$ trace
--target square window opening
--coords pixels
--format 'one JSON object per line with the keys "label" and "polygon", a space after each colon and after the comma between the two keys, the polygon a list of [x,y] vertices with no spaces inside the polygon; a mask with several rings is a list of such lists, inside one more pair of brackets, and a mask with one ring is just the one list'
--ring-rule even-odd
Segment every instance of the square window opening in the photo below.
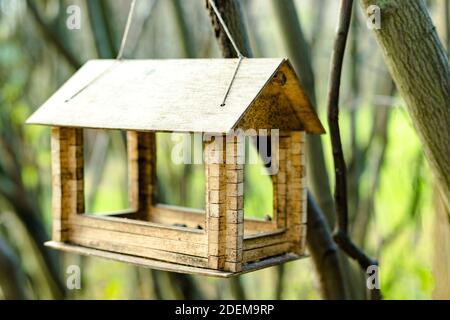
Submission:
{"label": "square window opening", "polygon": [[259,152],[264,152],[258,149],[252,141],[246,141],[246,158],[247,160],[244,167],[244,209],[245,217],[267,221],[272,221],[274,216],[273,213],[273,184],[271,175]]}
{"label": "square window opening", "polygon": [[205,166],[203,162],[203,143],[192,134],[186,133],[156,133],[156,148],[157,152],[156,163],[156,203],[172,206],[201,210],[205,210]]}
{"label": "square window opening", "polygon": [[86,214],[100,216],[111,215],[115,213],[119,214],[123,212],[128,211],[130,207],[128,197],[128,170],[127,149],[126,132],[118,130],[110,130],[84,129],[84,158],[85,210]]}
{"label": "square window opening", "polygon": [[205,178],[205,166],[203,160],[203,144],[202,135],[186,133],[162,133],[156,133],[156,187],[155,202],[153,210],[157,215],[151,215],[155,222],[162,224],[180,227],[199,229],[205,229],[205,195],[206,189]]}
{"label": "square window opening", "polygon": [[286,228],[285,212],[279,208],[280,202],[280,197],[277,192],[278,191],[277,182],[280,174],[279,167],[278,151],[273,152],[272,147],[278,147],[276,145],[272,146],[272,138],[269,136],[246,137],[245,146],[244,185],[244,236],[256,236],[276,232],[280,232]]}

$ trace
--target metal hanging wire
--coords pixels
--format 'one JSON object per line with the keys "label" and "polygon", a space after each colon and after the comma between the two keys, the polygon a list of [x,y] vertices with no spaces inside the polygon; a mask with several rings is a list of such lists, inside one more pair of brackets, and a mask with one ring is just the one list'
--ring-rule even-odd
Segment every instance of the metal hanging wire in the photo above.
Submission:
{"label": "metal hanging wire", "polygon": [[[238,57],[238,61],[234,70],[232,78],[228,86],[226,91],[222,102],[219,106],[224,107],[225,105],[235,79],[238,73],[239,68],[242,62],[246,57],[240,51],[223,18],[213,0],[208,0],[208,1],[216,16],[224,30],[236,53]],[[125,48],[127,43],[128,37],[130,31],[136,5],[137,0],[132,0],[130,7],[126,24],[122,38],[120,48],[116,60],[122,60]],[[103,72],[84,87],[73,95],[65,101],[67,102],[72,99],[81,92],[111,69],[115,65],[113,65]]]}
{"label": "metal hanging wire", "polygon": [[234,49],[238,57],[238,61],[236,66],[231,80],[227,88],[225,95],[221,104],[219,105],[222,107],[226,106],[225,105],[235,79],[242,61],[245,57],[241,52],[229,30],[228,27],[223,19],[223,18],[214,2],[214,0],[208,0],[209,3],[226,34]]}
{"label": "metal hanging wire", "polygon": [[118,60],[122,59],[124,51],[126,45],[131,24],[134,14],[136,4],[136,0],[132,0],[130,7],[128,16],[124,32],[122,37],[121,44],[117,57]]}
{"label": "metal hanging wire", "polygon": [[244,56],[239,49],[236,43],[227,26],[220,13],[220,12],[214,2],[214,0],[208,0],[209,3],[217,17],[227,36],[233,47],[236,52],[237,56],[240,58],[245,58]]}
{"label": "metal hanging wire", "polygon": [[113,63],[110,67],[106,69],[88,83],[83,87],[67,99],[65,101],[66,103],[73,99],[74,98],[83,91],[113,69],[117,65],[118,61],[122,59],[124,51],[128,37],[129,32],[134,13],[134,9],[136,4],[136,0],[132,0],[124,32],[121,42],[121,46],[120,47],[119,52],[116,58],[117,61]]}

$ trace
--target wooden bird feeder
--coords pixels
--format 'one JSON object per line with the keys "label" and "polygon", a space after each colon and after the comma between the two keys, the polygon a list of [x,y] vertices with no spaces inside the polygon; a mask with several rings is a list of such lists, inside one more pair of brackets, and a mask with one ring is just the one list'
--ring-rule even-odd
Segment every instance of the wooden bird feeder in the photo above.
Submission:
{"label": "wooden bird feeder", "polygon": [[[53,215],[52,240],[47,245],[57,249],[116,260],[168,271],[227,277],[290,261],[304,256],[306,232],[306,187],[304,145],[305,133],[320,134],[325,131],[305,94],[290,63],[284,59],[244,59],[234,79],[224,106],[220,106],[237,64],[237,59],[197,59],[193,60],[94,60],[87,63],[40,108],[28,119],[27,123],[51,126],[52,171],[53,193],[52,199]],[[231,163],[206,163],[205,211],[162,205],[154,195],[156,179],[156,132],[206,133],[226,136],[235,129],[279,129],[278,173],[272,176],[273,188],[273,219],[269,221],[244,218],[244,166],[234,157]],[[84,195],[83,132],[85,128],[126,130],[127,134],[130,211],[104,216],[93,216],[85,212]],[[238,138],[234,137],[221,144],[216,139],[204,142],[205,158],[218,151],[235,150],[239,144]]]}

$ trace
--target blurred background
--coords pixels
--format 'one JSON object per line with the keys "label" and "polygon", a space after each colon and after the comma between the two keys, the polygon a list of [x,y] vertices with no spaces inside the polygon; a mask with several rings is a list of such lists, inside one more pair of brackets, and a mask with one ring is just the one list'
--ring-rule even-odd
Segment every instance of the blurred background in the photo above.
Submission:
{"label": "blurred background", "polygon": [[[78,0],[0,0],[0,298],[59,299],[171,299],[177,298],[236,299],[321,299],[317,274],[311,258],[245,275],[233,280],[227,280],[172,274],[99,259],[59,253],[45,248],[42,244],[50,237],[51,213],[50,130],[44,127],[23,125],[26,118],[44,102],[88,59],[114,58],[117,54],[131,1]],[[349,199],[352,239],[380,262],[381,290],[385,299],[415,299],[450,298],[450,223],[439,198],[419,141],[405,108],[405,102],[399,97],[360,7],[356,3],[346,57],[341,100],[341,125],[344,150],[349,170]],[[330,58],[337,18],[338,0],[240,0],[254,57],[276,57],[293,56],[291,35],[301,27],[309,47],[319,116],[326,126],[326,96]],[[221,57],[204,0],[138,0],[124,57],[134,59]],[[86,205],[89,212],[103,212],[127,208],[126,144],[121,132],[88,130],[86,134]],[[174,165],[170,160],[172,139],[162,133],[158,138],[158,185],[160,196],[165,203],[201,208],[204,200],[204,174],[201,166]],[[270,206],[272,194],[270,182],[259,176],[257,166],[246,171],[245,214],[261,218]],[[428,1],[428,6],[443,43],[448,43],[448,0]],[[82,274],[82,289],[66,290],[66,267],[79,264]],[[80,9],[80,29],[69,29],[66,23],[71,14],[70,5]],[[333,171],[329,137],[325,134],[322,139],[328,174]],[[282,14],[280,3],[294,9],[288,17]],[[298,74],[303,72],[293,58]],[[324,177],[333,186],[325,171]]]}

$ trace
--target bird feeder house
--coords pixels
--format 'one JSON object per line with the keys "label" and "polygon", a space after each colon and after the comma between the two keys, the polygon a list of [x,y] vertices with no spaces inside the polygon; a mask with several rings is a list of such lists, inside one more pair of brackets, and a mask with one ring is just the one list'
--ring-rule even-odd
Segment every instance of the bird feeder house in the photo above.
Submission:
{"label": "bird feeder house", "polygon": [[[193,60],[94,60],[87,63],[40,108],[28,119],[27,123],[51,126],[52,177],[53,190],[52,201],[53,218],[52,241],[45,243],[50,247],[76,253],[106,258],[162,270],[222,277],[227,277],[301,258],[305,253],[306,223],[305,133],[322,134],[324,130],[288,59],[197,59]],[[227,161],[205,161],[205,211],[164,205],[155,197],[156,173],[156,141],[154,135],[158,132],[202,133],[214,135],[214,139],[204,141],[205,159],[213,159],[217,153],[227,154]],[[129,195],[130,209],[125,212],[98,216],[85,212],[83,131],[87,128],[127,131]],[[244,166],[234,152],[240,145],[239,138],[230,133],[237,129],[246,130],[279,129],[278,149],[272,148],[272,161],[278,161],[278,172],[271,177],[273,188],[273,218],[267,221],[247,218],[244,209]],[[222,104],[226,92],[226,104]]]}

